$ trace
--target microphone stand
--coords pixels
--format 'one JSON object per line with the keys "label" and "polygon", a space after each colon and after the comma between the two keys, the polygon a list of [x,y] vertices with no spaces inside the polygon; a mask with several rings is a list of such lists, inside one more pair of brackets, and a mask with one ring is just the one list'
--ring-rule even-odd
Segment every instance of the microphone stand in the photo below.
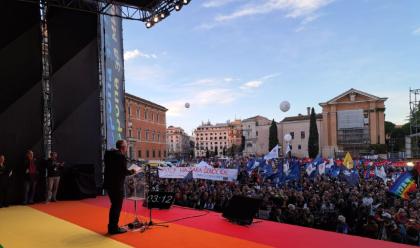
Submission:
{"label": "microphone stand", "polygon": [[142,232],[143,232],[150,229],[154,226],[166,227],[170,227],[167,225],[156,223],[154,223],[152,219],[152,208],[149,207],[149,192],[151,192],[152,186],[151,173],[151,169],[150,165],[146,165],[146,173],[145,173],[147,184],[147,199],[146,197],[147,208],[149,208],[149,222],[145,224],[145,225],[142,230]]}

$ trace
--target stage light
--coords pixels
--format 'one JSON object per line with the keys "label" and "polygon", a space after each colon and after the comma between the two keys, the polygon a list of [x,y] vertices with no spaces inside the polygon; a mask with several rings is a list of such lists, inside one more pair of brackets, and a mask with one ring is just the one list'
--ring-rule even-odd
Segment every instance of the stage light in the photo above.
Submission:
{"label": "stage light", "polygon": [[177,2],[175,6],[175,10],[178,11],[180,11],[182,8],[182,3],[181,2]]}
{"label": "stage light", "polygon": [[409,167],[414,167],[414,163],[412,162],[407,162],[406,166],[407,165]]}
{"label": "stage light", "polygon": [[147,21],[145,25],[146,25],[147,28],[149,28],[153,27],[153,23],[151,21]]}
{"label": "stage light", "polygon": [[183,5],[185,5],[189,4],[191,0],[182,0]]}
{"label": "stage light", "polygon": [[153,22],[156,23],[160,21],[159,15],[155,15],[153,18]]}
{"label": "stage light", "polygon": [[161,20],[164,19],[170,15],[170,12],[168,11],[163,11],[165,12],[161,12],[159,15]]}

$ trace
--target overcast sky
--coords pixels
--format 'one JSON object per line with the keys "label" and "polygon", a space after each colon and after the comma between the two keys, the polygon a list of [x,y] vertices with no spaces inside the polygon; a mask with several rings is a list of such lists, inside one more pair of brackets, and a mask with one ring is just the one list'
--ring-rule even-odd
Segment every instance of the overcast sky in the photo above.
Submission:
{"label": "overcast sky", "polygon": [[[318,103],[329,100],[352,87],[380,97],[388,97],[386,104],[386,120],[402,124],[408,115],[408,87],[420,88],[420,1],[416,0],[192,0],[190,4],[150,29],[146,29],[143,23],[132,21],[124,21],[125,74],[127,92],[155,102],[168,108],[167,125],[181,126],[189,133],[203,121],[223,122],[237,118],[243,119],[259,114],[278,121],[287,116],[306,112],[306,106],[314,106],[317,112],[321,111]],[[285,99],[291,102],[291,111],[283,114],[279,109],[279,103]],[[183,108],[186,101],[192,105],[190,109]]]}

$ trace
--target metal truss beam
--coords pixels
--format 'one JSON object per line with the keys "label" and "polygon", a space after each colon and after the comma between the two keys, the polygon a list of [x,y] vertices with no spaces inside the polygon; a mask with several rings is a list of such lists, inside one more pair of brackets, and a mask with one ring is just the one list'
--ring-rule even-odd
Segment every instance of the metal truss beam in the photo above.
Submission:
{"label": "metal truss beam", "polygon": [[[114,16],[119,17],[123,19],[130,20],[135,20],[144,22],[148,21],[156,15],[162,13],[168,13],[173,11],[178,0],[160,0],[157,4],[150,8],[146,7],[138,7],[130,5],[126,5],[120,1],[110,0],[40,0],[18,0],[24,2],[43,5],[46,4],[50,7],[58,7],[73,10],[104,15]],[[115,6],[119,11],[115,11],[115,14],[113,14],[109,11],[108,11],[111,6]]]}

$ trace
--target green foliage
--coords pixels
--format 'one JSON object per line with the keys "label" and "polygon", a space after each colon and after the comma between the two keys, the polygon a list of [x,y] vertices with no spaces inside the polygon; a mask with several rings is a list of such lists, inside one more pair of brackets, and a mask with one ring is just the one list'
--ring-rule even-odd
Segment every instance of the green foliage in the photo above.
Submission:
{"label": "green foliage", "polygon": [[270,151],[276,146],[279,144],[278,135],[277,124],[273,118],[269,131],[269,151]]}
{"label": "green foliage", "polygon": [[371,144],[369,150],[372,150],[376,153],[374,154],[386,154],[387,152],[387,146],[384,144]]}
{"label": "green foliage", "polygon": [[394,123],[387,121],[385,121],[385,134],[386,136],[390,136],[394,130],[396,125]]}
{"label": "green foliage", "polygon": [[310,118],[310,127],[308,143],[308,153],[310,158],[314,159],[319,153],[319,135],[317,127],[315,110],[312,107]]}

